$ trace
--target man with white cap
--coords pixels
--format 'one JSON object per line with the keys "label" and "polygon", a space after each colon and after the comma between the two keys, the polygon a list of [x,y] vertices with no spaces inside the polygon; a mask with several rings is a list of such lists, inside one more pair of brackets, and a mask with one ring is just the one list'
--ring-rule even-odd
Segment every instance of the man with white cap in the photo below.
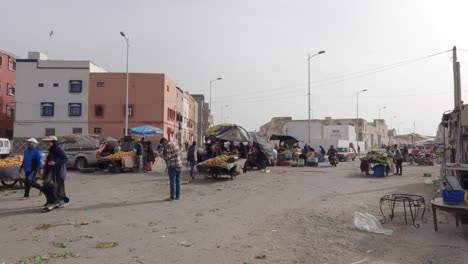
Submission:
{"label": "man with white cap", "polygon": [[28,199],[29,197],[30,188],[33,187],[41,191],[42,191],[42,186],[38,184],[35,180],[36,174],[42,174],[42,170],[43,166],[41,158],[42,158],[42,152],[37,149],[36,146],[39,142],[34,138],[27,139],[28,146],[23,155],[23,161],[19,169],[19,172],[24,171],[25,173],[25,178],[24,182],[25,188],[24,197],[21,199]]}

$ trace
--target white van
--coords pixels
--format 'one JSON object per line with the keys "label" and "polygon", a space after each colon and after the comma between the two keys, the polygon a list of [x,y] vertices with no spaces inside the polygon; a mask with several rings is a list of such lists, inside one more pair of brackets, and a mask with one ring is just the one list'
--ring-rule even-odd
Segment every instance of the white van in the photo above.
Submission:
{"label": "white van", "polygon": [[4,158],[10,155],[12,150],[12,146],[11,143],[8,139],[4,138],[0,138],[0,158]]}

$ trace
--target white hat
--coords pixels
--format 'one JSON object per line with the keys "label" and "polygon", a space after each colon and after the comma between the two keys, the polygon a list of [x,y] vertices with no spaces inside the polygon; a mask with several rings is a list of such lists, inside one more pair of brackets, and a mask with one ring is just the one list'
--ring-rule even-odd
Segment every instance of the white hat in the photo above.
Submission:
{"label": "white hat", "polygon": [[56,136],[48,136],[44,138],[43,137],[42,141],[57,141],[58,140]]}
{"label": "white hat", "polygon": [[25,141],[30,142],[35,144],[38,144],[39,142],[34,138],[30,138]]}

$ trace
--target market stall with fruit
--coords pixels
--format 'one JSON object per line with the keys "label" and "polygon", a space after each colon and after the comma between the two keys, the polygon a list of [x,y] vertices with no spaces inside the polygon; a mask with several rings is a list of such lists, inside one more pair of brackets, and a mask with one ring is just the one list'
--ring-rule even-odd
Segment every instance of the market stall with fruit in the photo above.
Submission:
{"label": "market stall with fruit", "polygon": [[361,162],[360,167],[362,173],[366,173],[366,175],[370,175],[370,170],[374,170],[374,176],[388,176],[388,172],[393,171],[392,155],[389,153],[385,153],[374,151],[369,151],[365,157],[360,158]]}
{"label": "market stall with fruit", "polygon": [[109,172],[117,173],[125,171],[134,171],[137,167],[136,157],[136,153],[133,151],[123,152],[125,151],[119,151],[119,152],[100,158],[100,163],[105,164],[107,164],[107,168]]}
{"label": "market stall with fruit", "polygon": [[22,174],[19,172],[19,168],[22,164],[23,158],[22,156],[17,156],[15,157],[8,157],[4,159],[0,159],[0,182],[1,182],[3,186],[8,187],[14,186],[21,178],[24,178]]}
{"label": "market stall with fruit", "polygon": [[208,176],[210,176],[214,179],[219,178],[224,175],[230,176],[231,180],[232,180],[240,173],[243,166],[241,161],[239,161],[238,157],[233,155],[230,156],[226,155],[223,155],[206,160],[202,162],[197,165],[198,171],[201,172],[205,171],[208,172]]}

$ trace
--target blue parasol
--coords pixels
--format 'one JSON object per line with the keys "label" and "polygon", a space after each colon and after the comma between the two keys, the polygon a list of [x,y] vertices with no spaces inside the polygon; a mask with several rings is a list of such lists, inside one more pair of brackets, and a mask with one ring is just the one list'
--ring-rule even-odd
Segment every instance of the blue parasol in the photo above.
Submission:
{"label": "blue parasol", "polygon": [[147,125],[145,125],[141,126],[132,128],[129,129],[130,134],[134,134],[146,136],[157,134],[164,134],[164,131],[159,128]]}

